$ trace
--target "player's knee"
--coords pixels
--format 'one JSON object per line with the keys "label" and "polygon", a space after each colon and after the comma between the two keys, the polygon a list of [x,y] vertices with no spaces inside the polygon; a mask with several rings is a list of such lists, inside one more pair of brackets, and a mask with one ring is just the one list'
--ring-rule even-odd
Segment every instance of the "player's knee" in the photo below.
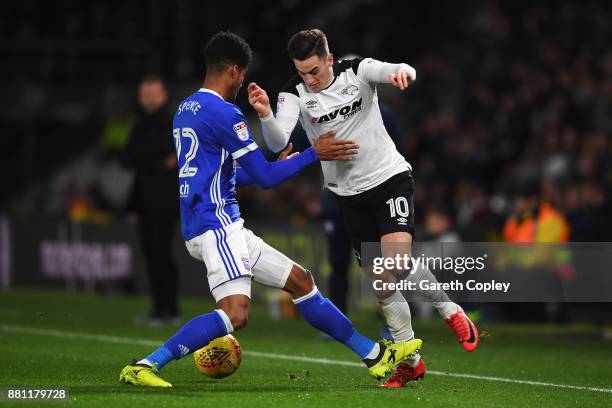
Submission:
{"label": "player's knee", "polygon": [[238,316],[234,319],[232,319],[232,324],[235,330],[241,329],[242,328],[246,326],[248,322],[248,314]]}
{"label": "player's knee", "polygon": [[313,290],[315,285],[312,275],[308,270],[304,269],[298,265],[294,265],[291,271],[284,289],[291,294],[294,299],[302,297],[308,294]]}
{"label": "player's knee", "polygon": [[241,329],[247,325],[249,316],[248,309],[236,309],[231,311],[227,314],[234,329],[235,330]]}
{"label": "player's knee", "polygon": [[221,307],[229,319],[231,323],[234,330],[240,329],[246,326],[248,322],[249,314],[249,305],[240,303],[229,303],[223,305]]}

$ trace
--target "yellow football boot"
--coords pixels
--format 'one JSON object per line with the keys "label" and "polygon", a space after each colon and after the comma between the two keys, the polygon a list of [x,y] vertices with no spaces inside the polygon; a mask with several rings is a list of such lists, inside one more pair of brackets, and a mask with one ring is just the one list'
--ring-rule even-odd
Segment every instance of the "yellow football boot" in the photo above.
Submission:
{"label": "yellow football boot", "polygon": [[380,341],[379,343],[381,350],[377,358],[363,361],[368,365],[370,375],[377,379],[382,379],[404,360],[412,356],[419,351],[422,345],[422,339],[414,339],[412,340],[395,343],[384,340]]}
{"label": "yellow football boot", "polygon": [[139,386],[158,387],[168,388],[173,386],[158,376],[158,371],[155,366],[151,367],[145,364],[138,364],[134,361],[132,364],[125,366],[121,371],[119,379],[122,382]]}

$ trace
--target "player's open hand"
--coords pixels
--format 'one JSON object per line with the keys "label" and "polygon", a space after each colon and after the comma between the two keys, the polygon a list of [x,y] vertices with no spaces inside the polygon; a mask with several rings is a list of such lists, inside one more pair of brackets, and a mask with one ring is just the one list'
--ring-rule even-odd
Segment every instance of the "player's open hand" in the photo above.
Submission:
{"label": "player's open hand", "polygon": [[401,90],[405,90],[408,86],[408,85],[416,80],[416,72],[412,67],[410,70],[403,68],[405,69],[400,69],[397,73],[389,75],[390,82],[393,86],[397,87]]}
{"label": "player's open hand", "polygon": [[320,136],[312,145],[320,161],[330,161],[334,160],[343,161],[348,161],[353,160],[358,151],[359,147],[355,142],[348,140],[337,140],[333,139],[336,133],[335,131],[330,131]]}
{"label": "player's open hand", "polygon": [[277,161],[286,160],[286,159],[290,159],[300,154],[299,153],[299,152],[290,153],[293,147],[293,143],[289,143],[287,147],[280,153],[277,159]]}
{"label": "player's open hand", "polygon": [[271,109],[268,95],[267,95],[266,91],[253,82],[251,82],[247,88],[248,96],[250,105],[255,109],[260,117],[266,117],[271,113]]}

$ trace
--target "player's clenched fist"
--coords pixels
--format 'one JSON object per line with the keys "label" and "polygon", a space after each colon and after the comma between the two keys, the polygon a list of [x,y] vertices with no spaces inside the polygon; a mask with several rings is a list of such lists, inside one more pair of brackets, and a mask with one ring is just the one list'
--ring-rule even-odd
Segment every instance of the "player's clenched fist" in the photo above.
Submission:
{"label": "player's clenched fist", "polygon": [[253,82],[248,85],[247,91],[250,105],[253,107],[260,117],[266,117],[271,113],[271,109],[268,95],[267,95],[266,91]]}
{"label": "player's clenched fist", "polygon": [[337,140],[333,139],[336,132],[334,131],[330,131],[325,133],[315,140],[312,146],[320,161],[330,161],[334,160],[343,161],[348,161],[353,160],[358,151],[359,147],[355,142],[347,140]]}
{"label": "player's clenched fist", "polygon": [[402,90],[407,89],[408,85],[416,80],[416,71],[411,66],[409,70],[404,68],[393,74],[389,75],[389,80],[392,85]]}

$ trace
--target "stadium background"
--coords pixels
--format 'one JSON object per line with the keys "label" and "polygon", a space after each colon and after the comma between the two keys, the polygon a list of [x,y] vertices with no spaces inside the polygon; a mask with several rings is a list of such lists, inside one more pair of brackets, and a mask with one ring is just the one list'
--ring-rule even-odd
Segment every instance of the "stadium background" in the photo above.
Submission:
{"label": "stadium background", "polygon": [[[402,132],[400,149],[415,169],[417,185],[415,204],[419,238],[436,238],[426,225],[429,213],[448,214],[452,223],[447,231],[466,241],[502,241],[504,224],[512,212],[515,195],[527,192],[552,204],[570,230],[569,241],[607,241],[612,219],[609,194],[612,177],[612,91],[611,6],[605,2],[556,3],[478,1],[467,4],[440,1],[426,2],[357,1],[311,2],[288,0],[276,2],[232,2],[226,5],[200,1],[58,2],[23,1],[6,4],[1,18],[0,115],[2,134],[0,141],[0,272],[2,287],[51,287],[94,292],[147,292],[135,223],[127,205],[131,175],[117,164],[136,111],[137,82],[146,74],[157,73],[167,81],[173,105],[200,86],[203,76],[203,44],[216,31],[229,28],[247,38],[256,54],[246,81],[255,80],[274,98],[280,86],[295,73],[285,51],[286,41],[294,31],[317,26],[327,33],[334,55],[358,54],[392,62],[406,62],[416,67],[419,80],[404,93],[382,85],[381,100],[394,111]],[[240,191],[241,208],[251,227],[276,246],[312,268],[323,279],[330,271],[323,256],[319,169],[314,168],[273,190],[265,191],[250,186]],[[206,297],[207,290],[199,264],[188,258],[177,234],[175,252],[180,264],[182,293]],[[258,139],[260,126],[242,91],[238,101]],[[100,248],[113,256],[100,258]]]}

